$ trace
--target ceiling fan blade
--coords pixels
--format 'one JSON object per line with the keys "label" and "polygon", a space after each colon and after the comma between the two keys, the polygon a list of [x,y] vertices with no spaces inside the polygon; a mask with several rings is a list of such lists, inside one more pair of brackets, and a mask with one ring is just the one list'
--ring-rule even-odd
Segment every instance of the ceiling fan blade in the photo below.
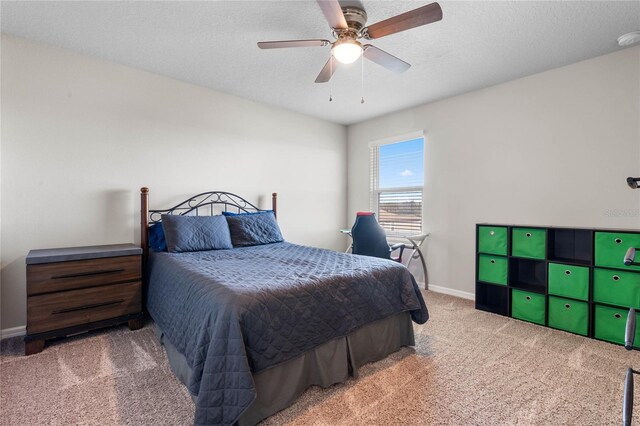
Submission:
{"label": "ceiling fan blade", "polygon": [[442,19],[442,10],[439,3],[435,2],[382,21],[367,27],[364,31],[365,37],[369,39],[375,39],[438,21]]}
{"label": "ceiling fan blade", "polygon": [[334,73],[335,73],[338,62],[334,58],[332,54],[329,59],[326,63],[317,77],[314,83],[324,83],[329,81]]}
{"label": "ceiling fan blade", "polygon": [[331,28],[347,29],[348,27],[338,0],[316,0],[321,9],[325,17]]}
{"label": "ceiling fan blade", "polygon": [[259,48],[264,49],[285,48],[306,47],[319,47],[328,45],[331,43],[327,40],[314,39],[316,40],[295,40],[273,41],[258,42],[257,44]]}
{"label": "ceiling fan blade", "polygon": [[398,74],[408,70],[411,66],[410,64],[374,46],[368,44],[363,46],[363,53],[364,57],[380,65],[393,72]]}

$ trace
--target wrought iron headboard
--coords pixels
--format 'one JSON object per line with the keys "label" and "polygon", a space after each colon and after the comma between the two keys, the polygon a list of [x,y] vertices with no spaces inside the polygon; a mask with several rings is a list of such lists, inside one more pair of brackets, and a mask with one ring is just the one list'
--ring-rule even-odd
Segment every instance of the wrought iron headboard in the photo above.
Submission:
{"label": "wrought iron headboard", "polygon": [[[148,256],[148,229],[151,224],[160,222],[162,214],[181,215],[215,215],[215,206],[221,206],[222,211],[245,212],[249,212],[264,211],[240,196],[229,192],[215,191],[206,192],[198,194],[180,203],[173,207],[166,209],[150,210],[148,201],[149,199],[149,190],[146,186],[141,189],[141,244],[143,252],[143,271],[146,271],[146,263]],[[272,193],[272,209],[277,219],[277,193]]]}

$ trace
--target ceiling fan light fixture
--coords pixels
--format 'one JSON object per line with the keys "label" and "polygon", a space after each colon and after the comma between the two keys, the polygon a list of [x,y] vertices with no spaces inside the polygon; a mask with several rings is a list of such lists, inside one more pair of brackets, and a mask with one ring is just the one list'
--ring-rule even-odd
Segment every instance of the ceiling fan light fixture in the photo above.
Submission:
{"label": "ceiling fan light fixture", "polygon": [[354,62],[361,56],[363,51],[361,43],[355,40],[348,39],[346,40],[340,40],[335,43],[332,48],[332,53],[336,60],[343,64],[350,64]]}

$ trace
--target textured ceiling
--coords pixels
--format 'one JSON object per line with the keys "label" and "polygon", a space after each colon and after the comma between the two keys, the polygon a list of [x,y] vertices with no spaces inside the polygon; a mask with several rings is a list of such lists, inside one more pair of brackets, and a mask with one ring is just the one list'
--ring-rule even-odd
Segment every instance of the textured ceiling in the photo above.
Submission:
{"label": "textured ceiling", "polygon": [[[640,1],[616,2],[611,1],[457,2],[441,1],[444,17],[440,22],[373,41],[375,45],[412,64],[412,68],[397,76],[370,62],[364,63],[364,104],[360,104],[361,86],[360,62],[337,69],[332,85],[334,102],[329,103],[329,84],[315,84],[314,79],[328,58],[330,48],[259,50],[255,42],[263,40],[330,38],[330,31],[315,1],[106,2],[94,1],[73,2],[66,1],[26,2],[2,2],[1,32],[54,45],[257,101],[279,106],[343,124],[351,124],[390,112],[462,93],[583,60],[617,50],[617,36],[640,28]],[[418,7],[429,1],[364,1],[370,24]]]}

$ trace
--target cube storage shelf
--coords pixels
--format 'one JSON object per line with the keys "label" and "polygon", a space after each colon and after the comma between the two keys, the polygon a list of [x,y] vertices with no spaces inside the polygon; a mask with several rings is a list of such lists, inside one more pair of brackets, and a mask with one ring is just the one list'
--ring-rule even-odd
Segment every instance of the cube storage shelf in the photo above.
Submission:
{"label": "cube storage shelf", "polygon": [[[629,247],[640,248],[640,230],[621,230],[491,224],[476,224],[476,309],[511,317],[585,336],[623,345],[627,314],[631,306],[640,311],[640,267],[624,265],[624,255]],[[637,331],[636,342],[640,342],[640,326]]]}

